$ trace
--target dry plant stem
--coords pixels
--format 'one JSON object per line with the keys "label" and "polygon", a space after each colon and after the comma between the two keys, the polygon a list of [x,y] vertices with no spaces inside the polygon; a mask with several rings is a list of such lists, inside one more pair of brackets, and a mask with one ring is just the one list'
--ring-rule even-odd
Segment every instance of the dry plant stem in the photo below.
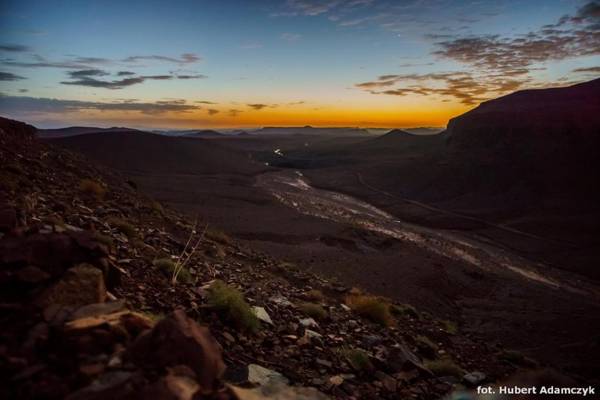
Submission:
{"label": "dry plant stem", "polygon": [[192,230],[186,246],[180,256],[177,262],[173,273],[172,280],[172,284],[175,284],[180,273],[189,261],[196,251],[203,239],[208,227],[208,223],[207,223],[198,239],[191,249],[189,253],[182,262],[181,261],[185,254],[192,240],[195,233],[196,233],[196,229]]}

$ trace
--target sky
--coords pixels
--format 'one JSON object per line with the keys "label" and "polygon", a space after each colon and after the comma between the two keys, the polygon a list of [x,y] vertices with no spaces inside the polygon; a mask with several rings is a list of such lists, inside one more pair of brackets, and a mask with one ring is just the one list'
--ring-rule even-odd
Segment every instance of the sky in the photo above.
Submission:
{"label": "sky", "polygon": [[449,119],[477,106],[480,102],[521,89],[567,85],[600,77],[600,0],[468,0],[208,0],[168,1],[3,0],[0,4],[0,114],[44,128],[75,125],[120,126],[153,129],[242,128],[265,126],[348,126],[402,128],[426,126],[444,127]]}

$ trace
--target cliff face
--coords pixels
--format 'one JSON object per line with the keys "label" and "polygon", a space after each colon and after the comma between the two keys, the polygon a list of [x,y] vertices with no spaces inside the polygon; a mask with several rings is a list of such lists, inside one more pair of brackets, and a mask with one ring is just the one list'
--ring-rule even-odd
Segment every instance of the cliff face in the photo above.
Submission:
{"label": "cliff face", "polygon": [[564,88],[558,88],[521,91],[483,103],[479,107],[451,120],[448,125],[449,143],[451,150],[458,151],[497,150],[543,156],[558,152],[567,152],[577,157],[578,153],[587,153],[592,145],[597,145],[600,137],[600,78],[592,81]]}

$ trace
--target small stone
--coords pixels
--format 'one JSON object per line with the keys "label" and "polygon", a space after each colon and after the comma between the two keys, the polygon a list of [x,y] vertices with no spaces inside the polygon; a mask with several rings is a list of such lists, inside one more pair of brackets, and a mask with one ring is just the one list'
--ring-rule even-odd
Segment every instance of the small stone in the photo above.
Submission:
{"label": "small stone", "polygon": [[305,318],[300,320],[300,324],[304,326],[305,327],[318,327],[318,323],[312,318]]}
{"label": "small stone", "polygon": [[288,379],[278,372],[268,369],[256,364],[248,364],[248,382],[260,385],[264,385],[271,384],[276,382],[286,384],[288,383]]}
{"label": "small stone", "polygon": [[465,375],[464,375],[463,379],[464,381],[472,386],[476,386],[485,381],[486,377],[486,375],[482,372],[478,371],[474,371]]}
{"label": "small stone", "polygon": [[335,386],[339,386],[340,385],[344,382],[344,378],[342,376],[338,375],[334,376],[332,376],[329,380],[329,382]]}
{"label": "small stone", "polygon": [[271,319],[269,315],[263,307],[254,306],[253,308],[252,306],[252,310],[258,319],[262,321],[271,325],[273,325],[273,321]]}

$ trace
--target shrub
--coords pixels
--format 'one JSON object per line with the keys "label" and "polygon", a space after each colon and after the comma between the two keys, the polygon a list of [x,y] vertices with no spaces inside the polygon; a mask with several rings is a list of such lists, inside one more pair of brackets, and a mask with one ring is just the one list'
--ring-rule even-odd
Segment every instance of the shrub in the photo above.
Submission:
{"label": "shrub", "polygon": [[309,291],[305,292],[305,297],[310,300],[313,301],[321,302],[323,301],[325,297],[321,291],[319,290],[314,289]]}
{"label": "shrub", "polygon": [[439,376],[451,376],[461,378],[465,373],[463,369],[454,363],[454,361],[448,358],[436,360],[431,360],[425,361],[424,366],[431,371],[434,375]]}
{"label": "shrub", "polygon": [[216,280],[208,290],[208,303],[224,318],[234,325],[238,329],[256,332],[260,327],[260,322],[250,307],[245,300],[242,294],[236,289],[229,286],[222,281]]}
{"label": "shrub", "polygon": [[354,295],[350,295],[346,297],[346,304],[353,310],[360,315],[384,326],[392,326],[395,322],[390,312],[390,305],[385,301],[378,297],[358,294]]}
{"label": "shrub", "polygon": [[97,181],[90,179],[82,179],[79,184],[79,188],[82,192],[91,196],[99,200],[103,199],[106,193],[106,188],[102,184]]}
{"label": "shrub", "polygon": [[458,328],[455,322],[449,321],[450,320],[446,320],[442,321],[444,331],[452,335],[454,335],[458,332]]}
{"label": "shrub", "polygon": [[[176,263],[169,258],[162,258],[160,259],[156,259],[153,263],[153,265],[161,270],[169,279],[172,278],[174,273],[177,266]],[[191,283],[193,280],[192,276],[186,268],[182,268],[177,276],[177,280],[184,283]]]}
{"label": "shrub", "polygon": [[118,218],[110,218],[107,222],[112,226],[117,229],[122,233],[126,235],[128,238],[132,238],[136,236],[137,232],[134,226],[126,221]]}
{"label": "shrub", "polygon": [[351,367],[358,371],[362,371],[371,369],[372,365],[370,360],[368,354],[361,350],[357,349],[342,348],[339,353],[347,360]]}
{"label": "shrub", "polygon": [[96,232],[95,234],[94,232],[94,239],[98,242],[104,245],[110,249],[113,245],[113,239],[109,236]]}
{"label": "shrub", "polygon": [[227,244],[231,243],[231,239],[224,231],[217,229],[213,228],[209,228],[206,232],[206,237],[213,241],[223,244]]}
{"label": "shrub", "polygon": [[398,305],[393,305],[391,309],[392,313],[396,315],[401,315],[410,317],[418,319],[420,318],[420,316],[418,312],[412,305],[406,304],[400,304]]}
{"label": "shrub", "polygon": [[301,303],[297,305],[298,309],[305,314],[315,319],[325,319],[328,315],[327,311],[319,304],[304,302],[306,303]]}
{"label": "shrub", "polygon": [[415,339],[417,347],[426,357],[431,358],[435,358],[437,355],[438,346],[434,343],[426,336],[418,335]]}

